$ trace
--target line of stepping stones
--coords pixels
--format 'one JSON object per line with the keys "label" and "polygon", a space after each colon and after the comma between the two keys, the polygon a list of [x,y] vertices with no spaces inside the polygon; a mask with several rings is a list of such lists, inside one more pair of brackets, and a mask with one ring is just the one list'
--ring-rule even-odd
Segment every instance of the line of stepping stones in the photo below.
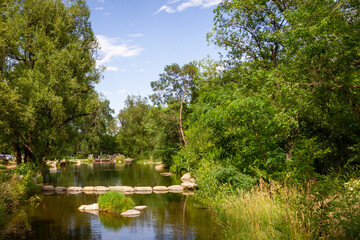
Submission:
{"label": "line of stepping stones", "polygon": [[60,193],[64,193],[66,192],[75,194],[83,192],[86,194],[99,194],[104,193],[108,191],[113,191],[113,190],[121,192],[125,194],[150,194],[153,192],[157,194],[167,193],[168,192],[175,193],[192,194],[192,191],[186,191],[187,189],[191,190],[190,188],[184,187],[180,185],[173,185],[168,187],[164,186],[146,187],[141,187],[119,186],[109,186],[111,187],[98,186],[92,187],[94,186],[78,187],[73,186],[71,187],[65,187],[59,186],[55,187],[51,185],[45,185],[41,188],[43,188],[44,193],[51,193],[55,192]]}

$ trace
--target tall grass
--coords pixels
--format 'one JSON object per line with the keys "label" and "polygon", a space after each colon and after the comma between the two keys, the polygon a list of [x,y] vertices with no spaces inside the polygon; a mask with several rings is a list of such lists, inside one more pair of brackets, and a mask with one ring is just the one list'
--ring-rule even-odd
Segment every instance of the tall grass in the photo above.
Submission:
{"label": "tall grass", "polygon": [[224,228],[224,239],[312,239],[312,231],[310,227],[310,220],[305,218],[305,213],[300,211],[294,207],[298,194],[297,189],[281,188],[274,184],[266,185],[262,183],[258,186],[253,187],[250,191],[240,190],[236,190],[230,195],[217,195],[222,199],[217,199],[218,209],[216,218],[220,219]]}
{"label": "tall grass", "polygon": [[98,201],[99,207],[102,211],[109,212],[113,212],[120,213],[133,208],[135,204],[130,197],[127,197],[123,194],[119,192],[115,191],[111,191],[106,193],[99,196]]}

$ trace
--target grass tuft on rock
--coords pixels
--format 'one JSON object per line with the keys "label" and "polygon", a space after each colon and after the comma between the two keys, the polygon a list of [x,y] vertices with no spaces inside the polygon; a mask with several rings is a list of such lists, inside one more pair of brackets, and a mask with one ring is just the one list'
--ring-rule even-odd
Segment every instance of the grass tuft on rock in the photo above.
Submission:
{"label": "grass tuft on rock", "polygon": [[101,211],[107,212],[111,212],[120,213],[133,208],[135,204],[132,199],[119,192],[115,191],[111,191],[106,193],[99,196],[98,201],[99,207]]}

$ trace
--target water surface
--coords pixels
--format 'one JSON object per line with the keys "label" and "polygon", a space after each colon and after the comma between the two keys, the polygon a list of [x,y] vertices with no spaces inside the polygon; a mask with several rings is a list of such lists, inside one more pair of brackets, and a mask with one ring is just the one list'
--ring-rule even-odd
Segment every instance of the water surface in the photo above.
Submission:
{"label": "water surface", "polygon": [[[180,194],[171,193],[159,194],[135,194],[129,195],[137,205],[145,205],[149,207],[137,218],[126,218],[112,214],[101,214],[97,215],[79,211],[78,206],[85,204],[91,204],[97,202],[98,195],[81,193],[77,194],[55,194],[49,195],[42,195],[39,206],[29,206],[27,210],[30,224],[33,232],[26,237],[30,239],[146,239],[216,239],[215,226],[208,211],[194,207],[195,202],[190,197]],[[55,186],[121,186],[154,186],[161,185],[168,186],[180,183],[177,176],[166,177],[154,170],[154,165],[145,165],[135,164],[131,165],[99,164],[90,165],[84,164],[70,166],[59,170],[48,179],[49,183]]]}

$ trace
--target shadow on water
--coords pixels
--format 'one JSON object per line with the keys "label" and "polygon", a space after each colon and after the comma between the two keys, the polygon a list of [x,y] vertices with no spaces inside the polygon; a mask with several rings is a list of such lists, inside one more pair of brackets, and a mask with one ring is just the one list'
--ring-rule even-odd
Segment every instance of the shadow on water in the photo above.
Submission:
{"label": "shadow on water", "polygon": [[[33,231],[25,237],[29,239],[136,239],[216,239],[216,231],[215,226],[208,211],[196,208],[192,199],[181,194],[170,193],[162,194],[135,194],[129,195],[137,205],[144,205],[148,206],[138,218],[125,218],[118,215],[100,213],[99,215],[79,211],[78,206],[85,204],[91,204],[97,202],[97,194],[72,194],[66,193],[61,195],[55,194],[47,196],[43,195],[38,206],[27,206],[28,218]],[[97,185],[108,186],[118,185],[139,186],[149,186],[178,184],[179,180],[174,177],[164,177],[154,170],[154,165],[113,165],[97,164],[93,165],[70,166],[59,171],[51,176],[48,183],[58,186],[93,186]]]}

